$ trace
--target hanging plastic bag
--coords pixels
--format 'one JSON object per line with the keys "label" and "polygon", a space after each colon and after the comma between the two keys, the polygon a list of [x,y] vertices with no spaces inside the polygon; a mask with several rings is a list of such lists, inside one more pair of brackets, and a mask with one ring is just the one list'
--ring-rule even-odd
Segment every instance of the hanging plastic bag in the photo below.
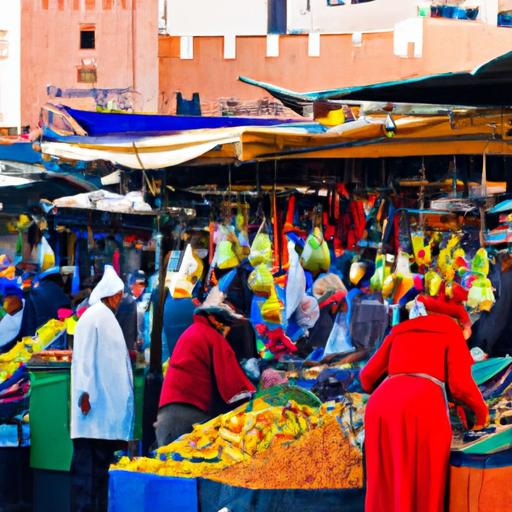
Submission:
{"label": "hanging plastic bag", "polygon": [[269,296],[274,289],[274,280],[272,274],[268,268],[265,264],[260,264],[253,270],[249,276],[248,281],[249,288],[256,294],[262,295]]}
{"label": "hanging plastic bag", "polygon": [[495,297],[494,295],[491,281],[487,278],[479,275],[472,283],[471,287],[468,294],[467,303],[468,306],[479,311],[490,311],[495,302]]}
{"label": "hanging plastic bag", "polygon": [[298,325],[305,329],[310,329],[314,327],[319,318],[320,314],[320,310],[319,305],[317,299],[311,296],[306,295],[303,298],[296,312],[295,318]]}
{"label": "hanging plastic bag", "polygon": [[215,239],[216,247],[212,264],[220,269],[227,269],[235,267],[239,264],[239,260],[233,248],[233,237],[236,237],[231,228],[225,225],[219,225],[215,235]]}
{"label": "hanging plastic bag", "polygon": [[295,244],[289,241],[288,245],[289,259],[290,263],[286,287],[286,319],[289,319],[298,308],[305,294],[306,284],[306,279],[304,270],[300,264],[299,257],[295,249],[294,250]]}
{"label": "hanging plastic bag", "polygon": [[437,296],[439,292],[441,287],[442,281],[441,277],[433,270],[429,270],[425,275],[424,279],[425,283],[425,289],[430,296]]}
{"label": "hanging plastic bag", "polygon": [[324,352],[324,356],[341,353],[353,352],[355,349],[351,342],[349,332],[346,313],[341,312],[336,315],[333,327],[327,341]]}
{"label": "hanging plastic bag", "polygon": [[197,272],[199,268],[198,260],[194,257],[192,248],[190,244],[188,244],[185,250],[184,256],[178,272],[172,272],[167,275],[166,282],[170,293],[173,298],[188,298],[192,297],[192,292],[197,281]]}
{"label": "hanging plastic bag", "polygon": [[264,321],[273,324],[282,325],[282,313],[284,306],[281,301],[280,301],[274,288],[273,288],[269,297],[264,303],[261,308],[261,314]]}
{"label": "hanging plastic bag", "polygon": [[266,228],[266,221],[263,220],[255,237],[252,244],[249,256],[249,261],[252,266],[255,267],[262,264],[271,265],[273,256],[271,240]]}
{"label": "hanging plastic bag", "polygon": [[489,272],[489,260],[487,252],[484,248],[479,248],[476,253],[474,257],[472,262],[471,267],[472,272],[480,274],[484,276],[487,276]]}
{"label": "hanging plastic bag", "polygon": [[250,252],[250,247],[248,231],[248,226],[249,204],[245,203],[239,203],[237,206],[237,213],[235,219],[235,226],[241,251],[244,255],[246,258]]}
{"label": "hanging plastic bag", "polygon": [[41,273],[48,269],[55,266],[55,255],[53,250],[48,242],[44,236],[43,236],[39,245],[38,250],[38,261]]}
{"label": "hanging plastic bag", "polygon": [[316,274],[329,271],[331,260],[329,249],[327,243],[324,239],[322,231],[319,227],[315,227],[313,231],[307,238],[304,249],[301,256],[300,261],[304,269]]}
{"label": "hanging plastic bag", "polygon": [[409,255],[406,253],[400,250],[397,257],[396,267],[395,271],[398,278],[393,296],[393,302],[397,304],[404,295],[414,287],[413,275],[410,270]]}

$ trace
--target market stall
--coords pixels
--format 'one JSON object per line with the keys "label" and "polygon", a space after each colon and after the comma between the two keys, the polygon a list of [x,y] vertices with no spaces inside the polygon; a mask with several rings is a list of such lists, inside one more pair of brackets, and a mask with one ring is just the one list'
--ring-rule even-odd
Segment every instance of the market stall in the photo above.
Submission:
{"label": "market stall", "polygon": [[[150,362],[151,394],[146,387],[144,422],[151,432],[158,405],[159,386],[177,339],[190,324],[195,307],[217,293],[231,303],[245,323],[246,344],[231,341],[238,363],[259,391],[246,405],[195,426],[192,432],[155,451],[145,453],[152,441],[145,439],[143,456],[122,455],[111,471],[110,510],[158,510],[172,502],[177,510],[278,509],[284,503],[307,510],[361,510],[364,493],[362,450],[364,436],[363,421],[366,399],[359,381],[359,372],[391,328],[422,308],[418,296],[443,307],[462,306],[461,325],[475,327],[474,374],[491,410],[491,425],[474,435],[466,432],[474,423],[451,404],[455,452],[483,455],[510,448],[510,366],[484,328],[510,304],[505,283],[509,269],[510,193],[510,109],[481,106],[473,97],[468,106],[380,104],[342,99],[359,91],[339,91],[301,95],[259,84],[298,106],[329,99],[328,114],[317,112],[316,121],[299,122],[175,119],[165,117],[91,113],[51,106],[44,107],[41,151],[57,173],[65,166],[83,165],[83,174],[101,178],[102,189],[40,202],[36,214],[10,219],[10,253],[25,260],[41,246],[52,249],[54,261],[71,269],[67,287],[74,295],[108,263],[124,278],[142,270],[155,277],[160,270],[160,288],[151,287],[143,345],[146,363]],[[464,482],[453,470],[452,496],[461,495]],[[490,63],[479,77],[489,86],[494,68]],[[370,99],[386,92],[376,87],[362,91]],[[506,355],[508,323],[499,331]],[[467,75],[435,80],[474,81]],[[65,318],[79,317],[78,301]],[[42,414],[33,413],[30,422],[35,426]],[[36,224],[40,239],[27,231]],[[59,414],[66,415],[61,394]]]}

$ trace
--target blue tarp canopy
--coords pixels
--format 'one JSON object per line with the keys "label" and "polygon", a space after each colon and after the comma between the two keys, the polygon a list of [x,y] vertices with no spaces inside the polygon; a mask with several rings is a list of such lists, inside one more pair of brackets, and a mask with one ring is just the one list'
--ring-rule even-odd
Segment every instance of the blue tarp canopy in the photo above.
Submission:
{"label": "blue tarp canopy", "polygon": [[129,134],[153,134],[202,129],[226,128],[244,126],[262,126],[266,127],[295,122],[297,120],[289,120],[262,118],[225,117],[179,116],[143,114],[117,113],[104,113],[85,111],[62,106],[61,110],[73,118],[84,130],[90,136],[101,136],[118,133]]}

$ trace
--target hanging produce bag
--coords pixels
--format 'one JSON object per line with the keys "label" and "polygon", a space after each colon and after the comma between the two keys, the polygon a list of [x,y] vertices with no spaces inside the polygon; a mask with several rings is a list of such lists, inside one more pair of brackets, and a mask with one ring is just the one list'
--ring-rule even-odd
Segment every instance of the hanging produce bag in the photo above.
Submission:
{"label": "hanging produce bag", "polygon": [[215,237],[216,248],[212,264],[220,269],[227,269],[235,267],[239,264],[239,260],[235,253],[233,246],[233,237],[236,238],[231,228],[225,225],[219,225]]}
{"label": "hanging produce bag", "polygon": [[173,298],[188,298],[192,297],[192,293],[196,283],[203,270],[201,261],[194,257],[193,251],[191,246],[189,243],[187,246],[178,272],[172,272],[167,274],[166,281],[170,293]]}
{"label": "hanging produce bag", "polygon": [[290,263],[286,288],[286,319],[289,319],[298,308],[305,294],[306,284],[306,279],[304,270],[300,264],[299,257],[295,249],[295,244],[289,241],[288,246],[289,259]]}
{"label": "hanging produce bag", "polygon": [[255,267],[262,264],[267,265],[271,265],[273,256],[271,240],[266,228],[266,220],[263,220],[252,244],[249,256],[249,261],[252,266]]}
{"label": "hanging produce bag", "polygon": [[272,274],[268,268],[265,264],[260,264],[253,270],[249,276],[248,281],[249,288],[256,294],[260,295],[269,296],[274,289],[274,280]]}
{"label": "hanging produce bag", "polygon": [[301,256],[300,261],[304,269],[316,274],[322,272],[326,272],[330,269],[331,257],[327,243],[324,239],[322,231],[319,227],[315,227],[313,231],[307,238],[305,246]]}
{"label": "hanging produce bag", "polygon": [[55,266],[55,255],[53,250],[48,242],[44,236],[43,236],[39,245],[38,250],[38,262],[40,267],[40,271],[43,272],[48,269]]}
{"label": "hanging produce bag", "polygon": [[282,325],[282,313],[284,306],[277,296],[277,294],[273,287],[270,296],[264,303],[261,308],[261,314],[264,321],[268,323]]}

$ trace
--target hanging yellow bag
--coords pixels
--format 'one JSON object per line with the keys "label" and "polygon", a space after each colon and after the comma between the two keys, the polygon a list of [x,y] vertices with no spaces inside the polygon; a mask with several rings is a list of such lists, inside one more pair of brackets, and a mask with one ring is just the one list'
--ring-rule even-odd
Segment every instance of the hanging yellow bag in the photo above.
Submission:
{"label": "hanging yellow bag", "polygon": [[256,294],[265,296],[269,296],[274,289],[274,282],[272,274],[268,268],[265,264],[260,264],[253,270],[249,276],[248,281],[249,288]]}
{"label": "hanging yellow bag", "polygon": [[266,222],[264,219],[251,245],[249,257],[249,261],[252,266],[255,267],[262,264],[271,265],[273,256],[272,251],[272,245],[270,237],[266,229]]}

